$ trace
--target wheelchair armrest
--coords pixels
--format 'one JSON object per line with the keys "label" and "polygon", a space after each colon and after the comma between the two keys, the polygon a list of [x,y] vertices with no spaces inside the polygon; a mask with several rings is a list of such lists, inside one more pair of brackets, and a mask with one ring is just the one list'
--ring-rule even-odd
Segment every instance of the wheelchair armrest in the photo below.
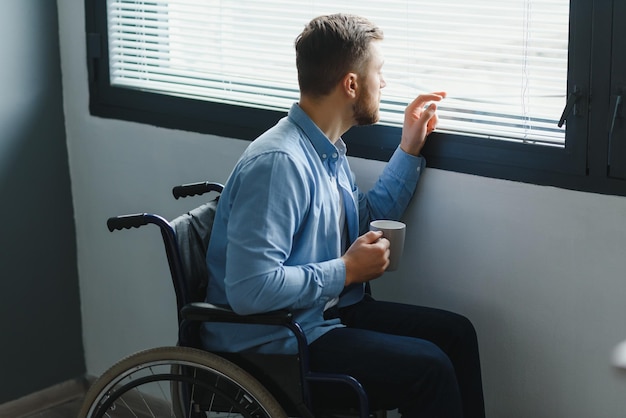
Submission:
{"label": "wheelchair armrest", "polygon": [[182,319],[190,321],[209,322],[223,322],[253,324],[278,325],[288,325],[293,323],[293,317],[292,313],[286,310],[278,310],[259,314],[245,315],[239,315],[230,309],[203,302],[190,303],[184,306],[181,311],[181,315]]}

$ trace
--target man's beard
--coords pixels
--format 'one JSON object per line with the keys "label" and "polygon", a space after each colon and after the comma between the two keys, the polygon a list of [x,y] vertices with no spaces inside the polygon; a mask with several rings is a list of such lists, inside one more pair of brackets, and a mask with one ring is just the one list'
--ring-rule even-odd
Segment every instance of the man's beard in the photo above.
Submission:
{"label": "man's beard", "polygon": [[[379,121],[379,111],[378,104],[368,92],[364,94],[360,94],[356,102],[353,107],[354,117],[355,121],[358,126],[372,125]],[[376,103],[375,108],[370,105],[374,103]]]}

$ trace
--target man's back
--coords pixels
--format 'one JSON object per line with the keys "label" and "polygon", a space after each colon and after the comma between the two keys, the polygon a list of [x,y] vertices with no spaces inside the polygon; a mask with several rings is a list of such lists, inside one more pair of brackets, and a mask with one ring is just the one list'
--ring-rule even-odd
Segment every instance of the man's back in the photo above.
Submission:
{"label": "man's back", "polygon": [[[333,145],[295,104],[290,115],[252,143],[244,153],[232,173],[221,196],[207,256],[209,275],[209,287],[207,301],[218,304],[227,304],[241,314],[285,308],[292,310],[311,341],[339,323],[335,320],[327,321],[323,320],[323,308],[330,299],[339,295],[343,288],[345,279],[345,267],[340,259],[342,252],[342,229],[340,225],[344,203],[338,194],[337,179],[352,191],[349,168],[344,154]],[[273,351],[295,351],[295,342],[284,329],[242,329],[234,333],[230,324],[225,326],[212,324],[205,339],[209,348],[238,351],[274,341],[274,343],[259,349]],[[356,204],[353,197],[349,197],[354,213]],[[227,260],[238,260],[232,264]]]}

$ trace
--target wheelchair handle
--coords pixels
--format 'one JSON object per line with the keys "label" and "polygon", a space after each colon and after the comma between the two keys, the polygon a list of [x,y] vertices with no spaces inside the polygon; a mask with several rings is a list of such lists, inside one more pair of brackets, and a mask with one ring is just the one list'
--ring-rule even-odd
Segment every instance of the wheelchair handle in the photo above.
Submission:
{"label": "wheelchair handle", "polygon": [[136,228],[152,223],[157,224],[161,223],[165,220],[159,216],[145,213],[140,213],[138,214],[123,215],[115,217],[112,217],[107,220],[107,226],[110,231],[125,229]]}
{"label": "wheelchair handle", "polygon": [[173,188],[172,192],[176,200],[182,197],[187,197],[191,196],[200,195],[213,191],[221,193],[223,189],[223,185],[219,183],[211,182],[203,182],[193,183],[176,186]]}

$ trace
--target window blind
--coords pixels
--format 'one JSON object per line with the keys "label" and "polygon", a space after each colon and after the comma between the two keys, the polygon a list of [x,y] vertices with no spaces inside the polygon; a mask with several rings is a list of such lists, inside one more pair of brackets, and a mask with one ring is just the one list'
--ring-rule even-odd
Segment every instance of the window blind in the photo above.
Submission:
{"label": "window blind", "polygon": [[405,107],[417,94],[433,91],[447,91],[448,97],[439,107],[439,130],[494,139],[560,146],[565,146],[565,131],[556,126],[566,100],[569,11],[569,0],[440,0],[436,2],[419,0],[302,1],[284,0],[265,1],[243,0],[107,0],[110,83],[115,86],[266,109],[287,110],[299,97],[295,64],[294,40],[309,20],[317,15],[344,12],[365,16],[381,27],[385,34],[383,49],[385,57],[384,75],[387,83],[381,103],[381,124],[401,126]]}

